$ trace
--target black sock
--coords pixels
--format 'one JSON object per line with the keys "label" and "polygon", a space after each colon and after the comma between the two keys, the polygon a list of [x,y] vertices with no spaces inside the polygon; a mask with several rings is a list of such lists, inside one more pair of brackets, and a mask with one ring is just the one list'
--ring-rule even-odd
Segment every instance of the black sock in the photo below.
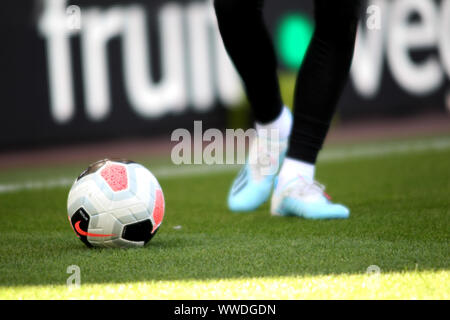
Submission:
{"label": "black sock", "polygon": [[274,48],[263,19],[262,8],[265,0],[215,0],[214,3],[219,27],[225,47],[244,83],[244,86],[256,120],[263,124],[270,122],[276,119],[281,112],[283,104],[281,97],[277,74],[277,60]]}
{"label": "black sock", "polygon": [[359,10],[359,0],[341,0],[337,1],[321,0],[315,0],[315,31],[302,66],[299,72],[295,91],[294,114],[294,123],[291,135],[288,156],[297,159],[314,164],[325,139],[340,96],[348,77],[354,50]]}

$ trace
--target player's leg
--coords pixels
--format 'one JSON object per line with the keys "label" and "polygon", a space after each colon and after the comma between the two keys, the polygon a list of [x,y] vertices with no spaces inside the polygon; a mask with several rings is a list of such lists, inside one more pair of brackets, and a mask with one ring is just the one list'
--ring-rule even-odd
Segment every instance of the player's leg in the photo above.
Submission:
{"label": "player's leg", "polygon": [[274,49],[263,19],[262,8],[263,10],[264,0],[215,0],[214,3],[219,28],[225,47],[243,81],[249,102],[250,102],[256,121],[263,123],[267,123],[272,121],[280,114],[283,105],[280,93],[276,70],[277,68],[277,61]]}
{"label": "player's leg", "polygon": [[[288,139],[292,124],[292,116],[289,110],[284,106],[281,98],[277,74],[277,60],[274,48],[264,22],[262,12],[264,0],[215,0],[214,3],[220,31],[226,49],[242,79],[256,122],[257,137],[250,147],[247,163],[235,179],[228,198],[228,205],[232,211],[247,211],[256,209],[269,198],[277,171],[287,149]],[[262,170],[259,159],[270,158],[274,164],[273,170]],[[264,132],[270,133],[270,129],[278,129],[279,139],[268,139]],[[262,145],[267,148],[257,148]],[[276,149],[278,152],[269,152]],[[274,172],[269,174],[263,171]]]}
{"label": "player's leg", "polygon": [[[315,16],[316,28],[303,64],[298,75],[295,94],[294,126],[292,131],[288,153],[280,172],[278,184],[272,199],[272,214],[290,214],[314,218],[346,218],[349,214],[349,210],[342,205],[334,205],[327,200],[322,187],[314,182],[314,176],[316,159],[325,139],[340,96],[348,77],[354,50],[359,10],[359,0],[341,0],[337,1],[321,0],[315,0]],[[296,194],[295,198],[289,195]]]}

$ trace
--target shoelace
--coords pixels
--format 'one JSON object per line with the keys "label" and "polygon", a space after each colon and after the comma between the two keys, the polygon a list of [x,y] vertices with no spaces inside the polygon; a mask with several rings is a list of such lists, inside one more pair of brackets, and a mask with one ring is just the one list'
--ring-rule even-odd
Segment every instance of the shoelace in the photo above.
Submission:
{"label": "shoelace", "polygon": [[298,179],[302,183],[293,183],[288,192],[293,196],[299,196],[301,197],[305,195],[314,194],[319,194],[325,196],[329,201],[331,198],[325,191],[325,186],[316,181],[310,182],[309,182],[302,177],[300,175]]}

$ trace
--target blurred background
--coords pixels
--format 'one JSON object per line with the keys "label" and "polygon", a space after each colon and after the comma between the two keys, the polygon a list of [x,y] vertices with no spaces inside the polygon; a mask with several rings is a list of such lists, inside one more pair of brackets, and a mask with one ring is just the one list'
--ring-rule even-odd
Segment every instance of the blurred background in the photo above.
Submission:
{"label": "blurred background", "polygon": [[[1,100],[0,135],[0,163],[18,166],[28,153],[46,150],[49,158],[62,160],[75,159],[90,150],[97,157],[169,150],[171,132],[178,127],[193,130],[193,120],[202,120],[204,129],[209,127],[224,128],[249,127],[252,123],[251,113],[238,76],[225,52],[218,32],[212,4],[210,0],[138,1],[81,0],[77,1],[51,0],[2,1],[0,28],[2,42],[0,64]],[[450,0],[372,0],[363,6],[352,70],[328,141],[352,141],[356,139],[385,139],[450,132]],[[272,35],[279,61],[280,80],[285,103],[291,106],[296,72],[300,66],[314,28],[312,16],[313,2],[309,0],[267,0],[265,10],[267,25]]]}

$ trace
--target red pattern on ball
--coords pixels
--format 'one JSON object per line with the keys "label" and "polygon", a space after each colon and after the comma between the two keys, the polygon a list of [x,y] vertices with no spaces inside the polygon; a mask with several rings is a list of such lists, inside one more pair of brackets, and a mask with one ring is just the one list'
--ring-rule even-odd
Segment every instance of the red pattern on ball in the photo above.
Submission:
{"label": "red pattern on ball", "polygon": [[158,189],[156,191],[156,197],[155,204],[153,212],[153,217],[155,224],[153,228],[152,233],[158,228],[162,221],[164,216],[164,204],[165,206],[162,190]]}
{"label": "red pattern on ball", "polygon": [[101,171],[101,175],[111,188],[115,192],[124,190],[128,188],[127,172],[125,167],[121,165],[115,164],[109,164]]}

